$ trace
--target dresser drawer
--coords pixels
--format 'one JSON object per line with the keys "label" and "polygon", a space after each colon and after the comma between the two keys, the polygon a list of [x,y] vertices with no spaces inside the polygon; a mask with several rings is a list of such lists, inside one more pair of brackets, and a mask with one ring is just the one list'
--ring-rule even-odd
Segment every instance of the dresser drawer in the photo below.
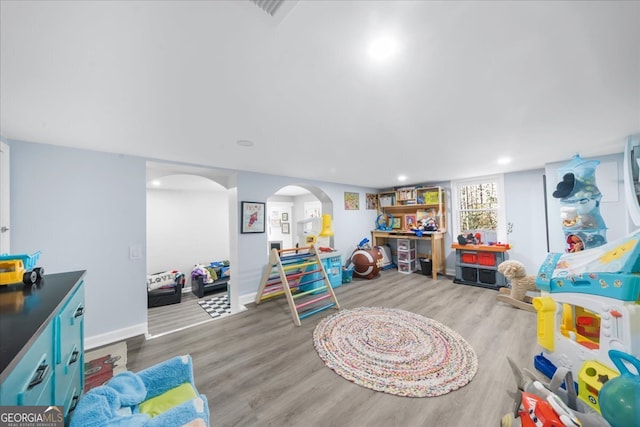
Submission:
{"label": "dresser drawer", "polygon": [[65,305],[55,320],[55,337],[57,344],[56,349],[56,364],[65,366],[69,366],[69,361],[74,359],[73,352],[83,353],[83,342],[82,342],[84,322],[84,287],[82,283],[73,295]]}
{"label": "dresser drawer", "polygon": [[50,322],[34,343],[6,379],[0,386],[0,405],[49,405],[53,400],[53,383],[52,379],[54,372],[53,347],[53,326]]}
{"label": "dresser drawer", "polygon": [[61,405],[64,398],[65,399],[70,388],[77,386],[74,382],[74,378],[78,377],[77,373],[83,370],[84,357],[83,340],[84,314],[84,285],[81,283],[54,321],[55,327],[56,353],[55,384],[55,401],[57,405]]}
{"label": "dresser drawer", "polygon": [[64,409],[65,426],[69,424],[70,416],[72,416],[74,410],[81,396],[82,392],[81,376],[83,371],[80,369],[76,369],[70,374],[72,375],[68,382],[70,386],[59,402],[56,398],[56,405],[62,405]]}
{"label": "dresser drawer", "polygon": [[55,378],[55,405],[63,405],[66,399],[70,389],[76,388],[81,389],[83,384],[83,381],[80,375],[81,371],[83,374],[84,359],[83,352],[79,351],[79,347],[75,347],[69,354],[67,358],[63,360],[63,363],[56,365]]}

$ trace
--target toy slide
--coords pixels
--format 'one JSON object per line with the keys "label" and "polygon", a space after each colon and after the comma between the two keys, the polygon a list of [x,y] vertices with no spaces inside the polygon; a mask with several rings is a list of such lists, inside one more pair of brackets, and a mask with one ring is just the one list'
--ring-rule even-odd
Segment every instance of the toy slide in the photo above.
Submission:
{"label": "toy slide", "polygon": [[558,254],[554,253],[549,254],[540,269],[536,278],[536,286],[543,291],[553,292],[577,292],[608,297],[625,301],[636,301],[640,293],[640,263],[640,229],[623,238],[595,248],[575,253]]}

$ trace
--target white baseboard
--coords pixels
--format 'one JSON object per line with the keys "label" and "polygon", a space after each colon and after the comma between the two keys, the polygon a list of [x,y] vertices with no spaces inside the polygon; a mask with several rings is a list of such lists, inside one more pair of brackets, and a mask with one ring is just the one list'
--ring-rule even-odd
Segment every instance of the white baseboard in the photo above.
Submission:
{"label": "white baseboard", "polygon": [[148,324],[145,322],[125,328],[108,332],[104,334],[89,337],[85,337],[84,341],[85,351],[123,340],[140,335],[146,335],[148,331]]}
{"label": "white baseboard", "polygon": [[239,300],[240,305],[245,305],[250,303],[254,303],[256,298],[257,292],[253,292],[255,293],[240,295]]}

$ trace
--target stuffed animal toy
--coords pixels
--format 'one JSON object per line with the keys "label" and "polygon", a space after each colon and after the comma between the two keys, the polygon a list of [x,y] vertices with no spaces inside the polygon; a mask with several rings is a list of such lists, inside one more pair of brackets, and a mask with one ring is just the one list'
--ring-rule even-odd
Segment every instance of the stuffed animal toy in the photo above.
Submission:
{"label": "stuffed animal toy", "polygon": [[574,173],[566,173],[563,177],[562,181],[557,184],[556,189],[552,194],[553,198],[563,199],[569,196],[573,192],[576,185],[576,179]]}
{"label": "stuffed animal toy", "polygon": [[502,288],[499,295],[497,296],[497,300],[511,304],[519,308],[527,310],[532,312],[536,312],[535,308],[531,305],[531,298],[526,296],[526,291],[533,291],[537,290],[535,283],[535,275],[526,275],[525,267],[521,262],[514,260],[508,260],[499,264],[498,270],[509,282],[512,288],[508,289]]}

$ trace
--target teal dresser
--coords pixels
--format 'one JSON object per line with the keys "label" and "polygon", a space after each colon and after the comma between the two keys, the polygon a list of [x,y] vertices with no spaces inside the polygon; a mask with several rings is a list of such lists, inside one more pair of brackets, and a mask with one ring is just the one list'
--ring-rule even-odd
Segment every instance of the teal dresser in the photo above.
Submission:
{"label": "teal dresser", "polygon": [[41,283],[33,286],[13,285],[0,287],[0,406],[19,405],[63,406],[66,423],[82,393],[84,384],[84,346],[83,342],[84,316],[84,270],[50,275],[45,275]]}

